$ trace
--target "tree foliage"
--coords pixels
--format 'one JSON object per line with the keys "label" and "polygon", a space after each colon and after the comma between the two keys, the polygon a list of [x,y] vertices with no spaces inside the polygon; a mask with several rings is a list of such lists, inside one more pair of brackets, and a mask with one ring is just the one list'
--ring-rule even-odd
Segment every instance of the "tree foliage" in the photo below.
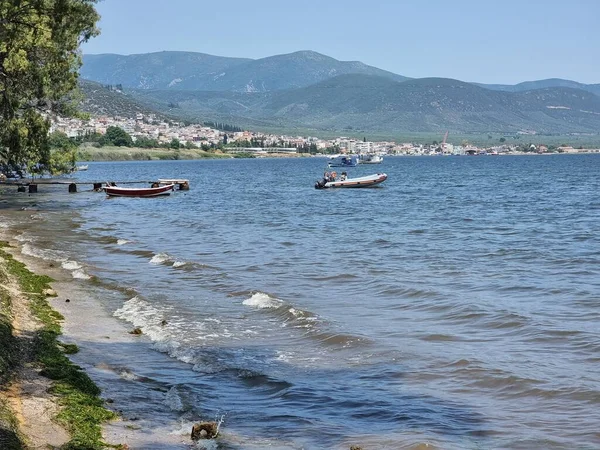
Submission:
{"label": "tree foliage", "polygon": [[20,169],[27,168],[31,173],[50,171],[51,157],[48,133],[50,125],[49,119],[54,114],[67,115],[75,113],[75,109],[66,99],[77,87],[78,69],[81,65],[79,45],[98,33],[96,23],[99,17],[94,7],[97,0],[0,0],[0,157],[7,166]]}
{"label": "tree foliage", "polygon": [[101,138],[100,143],[102,145],[108,145],[130,147],[133,145],[133,141],[130,135],[126,131],[121,128],[117,126],[109,126],[106,131],[105,135]]}
{"label": "tree foliage", "polygon": [[65,133],[59,131],[49,134],[50,158],[48,170],[52,175],[73,171],[76,163],[77,145],[74,140],[70,139]]}

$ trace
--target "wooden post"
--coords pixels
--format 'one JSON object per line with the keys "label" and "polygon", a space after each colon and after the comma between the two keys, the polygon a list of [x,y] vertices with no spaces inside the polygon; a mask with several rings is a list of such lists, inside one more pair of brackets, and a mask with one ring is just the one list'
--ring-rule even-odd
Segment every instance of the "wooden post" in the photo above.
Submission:
{"label": "wooden post", "polygon": [[71,193],[76,193],[77,191],[77,187],[76,183],[71,183],[68,188],[68,192]]}
{"label": "wooden post", "polygon": [[37,193],[37,184],[29,184],[28,188],[28,192],[31,193]]}
{"label": "wooden post", "polygon": [[23,185],[19,185],[17,189],[17,192],[26,192],[26,187]]}
{"label": "wooden post", "polygon": [[102,189],[102,183],[94,183],[93,186],[94,191],[101,191]]}

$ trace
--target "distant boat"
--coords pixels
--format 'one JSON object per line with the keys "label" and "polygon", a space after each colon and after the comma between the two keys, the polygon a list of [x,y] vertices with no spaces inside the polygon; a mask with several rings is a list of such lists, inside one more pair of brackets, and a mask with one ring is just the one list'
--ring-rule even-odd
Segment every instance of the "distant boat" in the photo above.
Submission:
{"label": "distant boat", "polygon": [[377,154],[373,153],[362,153],[360,154],[359,155],[359,163],[362,164],[379,164],[383,162],[383,157]]}
{"label": "distant boat", "polygon": [[78,165],[80,166],[76,166],[75,170],[78,171],[84,171],[88,170],[88,165]]}
{"label": "distant boat", "polygon": [[359,162],[358,159],[358,155],[350,155],[340,154],[338,155],[334,155],[329,157],[328,162],[328,167],[353,167],[357,166]]}
{"label": "distant boat", "polygon": [[161,186],[146,188],[134,188],[111,186],[107,186],[103,188],[108,196],[121,197],[152,197],[168,195],[174,190],[174,184],[170,184]]}
{"label": "distant boat", "polygon": [[316,182],[315,187],[317,189],[340,188],[361,188],[372,187],[384,182],[387,178],[387,174],[383,173],[370,175],[356,178],[351,178],[329,181],[322,180]]}

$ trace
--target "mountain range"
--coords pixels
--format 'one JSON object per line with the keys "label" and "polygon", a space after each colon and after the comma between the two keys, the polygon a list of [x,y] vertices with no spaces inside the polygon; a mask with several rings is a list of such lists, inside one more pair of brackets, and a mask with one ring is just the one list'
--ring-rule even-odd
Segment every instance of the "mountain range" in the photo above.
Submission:
{"label": "mountain range", "polygon": [[[138,55],[84,55],[80,77],[106,85],[120,85],[119,96],[127,98],[128,104],[191,120],[215,120],[242,126],[277,128],[304,128],[332,132],[352,129],[383,132],[438,132],[442,130],[469,133],[486,133],[491,132],[514,133],[524,130],[550,134],[583,133],[598,133],[600,129],[600,84],[585,84],[559,79],[540,80],[511,85],[490,85],[440,78],[412,79],[357,62],[340,61],[310,50],[258,59],[234,58],[187,52],[162,52]],[[88,106],[95,104],[93,98],[100,89],[88,87]]]}

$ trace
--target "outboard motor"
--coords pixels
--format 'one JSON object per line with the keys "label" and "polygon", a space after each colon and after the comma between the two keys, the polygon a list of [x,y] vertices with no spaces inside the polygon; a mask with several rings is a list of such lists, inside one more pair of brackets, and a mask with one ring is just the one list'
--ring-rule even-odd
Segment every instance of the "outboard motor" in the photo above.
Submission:
{"label": "outboard motor", "polygon": [[325,186],[327,182],[327,180],[323,179],[324,180],[316,181],[315,185],[315,189],[321,189],[325,188]]}

